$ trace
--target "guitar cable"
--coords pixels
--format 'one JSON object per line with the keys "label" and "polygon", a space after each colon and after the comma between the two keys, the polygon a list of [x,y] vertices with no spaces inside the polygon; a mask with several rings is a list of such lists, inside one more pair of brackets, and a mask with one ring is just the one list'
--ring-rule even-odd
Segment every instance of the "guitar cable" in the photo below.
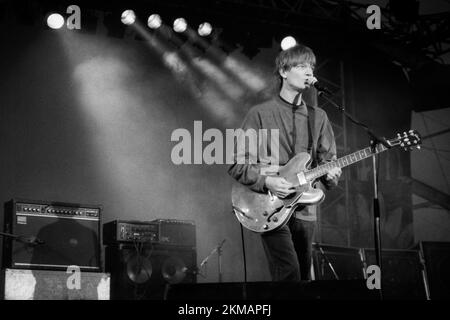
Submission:
{"label": "guitar cable", "polygon": [[247,271],[246,254],[245,245],[244,232],[243,227],[241,223],[239,223],[241,231],[241,239],[243,256],[244,270],[244,275],[243,294],[243,300],[247,300]]}

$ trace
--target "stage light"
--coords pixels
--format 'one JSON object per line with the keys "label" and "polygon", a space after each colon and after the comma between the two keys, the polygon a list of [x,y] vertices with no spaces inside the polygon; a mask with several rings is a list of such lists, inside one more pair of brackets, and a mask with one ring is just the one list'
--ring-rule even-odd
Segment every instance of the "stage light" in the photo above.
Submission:
{"label": "stage light", "polygon": [[153,14],[149,16],[148,21],[147,23],[149,28],[154,29],[156,29],[160,27],[162,23],[162,21],[161,17],[157,14]]}
{"label": "stage light", "polygon": [[198,29],[198,33],[199,35],[204,37],[210,35],[212,31],[212,27],[210,23],[206,22],[205,22],[201,24],[200,24]]}
{"label": "stage light", "polygon": [[173,27],[174,31],[179,33],[184,32],[187,28],[187,23],[185,19],[183,18],[177,18],[174,22]]}
{"label": "stage light", "polygon": [[293,47],[297,44],[296,40],[291,36],[286,36],[281,42],[281,47],[283,51],[286,50],[287,50]]}
{"label": "stage light", "polygon": [[134,23],[136,19],[136,16],[134,11],[132,10],[126,10],[122,13],[121,17],[121,21],[126,25],[130,25]]}
{"label": "stage light", "polygon": [[65,21],[62,15],[55,13],[51,14],[50,14],[47,19],[47,24],[50,28],[55,29],[59,29],[63,26]]}

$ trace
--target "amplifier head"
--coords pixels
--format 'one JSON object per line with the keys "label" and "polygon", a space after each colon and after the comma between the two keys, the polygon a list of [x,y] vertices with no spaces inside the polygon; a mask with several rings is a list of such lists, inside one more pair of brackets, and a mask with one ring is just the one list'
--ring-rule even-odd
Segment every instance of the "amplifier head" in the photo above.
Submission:
{"label": "amplifier head", "polygon": [[154,222],[143,221],[127,220],[114,220],[103,225],[103,245],[114,245],[122,243],[147,243],[158,242],[159,236],[159,225]]}
{"label": "amplifier head", "polygon": [[158,219],[152,221],[159,225],[159,244],[192,247],[196,247],[196,232],[195,225],[194,221],[188,220],[166,219]]}

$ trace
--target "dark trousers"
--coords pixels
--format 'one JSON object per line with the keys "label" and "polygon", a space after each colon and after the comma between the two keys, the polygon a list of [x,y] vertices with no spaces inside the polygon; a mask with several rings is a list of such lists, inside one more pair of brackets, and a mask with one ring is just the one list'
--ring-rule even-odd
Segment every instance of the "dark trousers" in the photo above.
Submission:
{"label": "dark trousers", "polygon": [[311,275],[310,270],[311,266],[312,244],[315,228],[316,221],[306,221],[291,217],[288,223],[281,228],[275,231],[262,234],[262,241],[268,262],[271,275],[273,281],[288,281],[311,280]]}

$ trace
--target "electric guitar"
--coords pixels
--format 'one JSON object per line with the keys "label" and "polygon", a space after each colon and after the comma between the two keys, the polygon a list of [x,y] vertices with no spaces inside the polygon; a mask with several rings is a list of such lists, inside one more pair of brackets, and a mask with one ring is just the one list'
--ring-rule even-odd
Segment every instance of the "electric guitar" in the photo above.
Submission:
{"label": "electric guitar", "polygon": [[[335,167],[343,168],[389,149],[381,144],[377,144],[374,152],[371,147],[368,147],[347,155],[336,160],[316,167],[312,169],[307,169],[311,159],[309,153],[299,153],[295,156],[284,166],[278,167],[274,171],[267,175],[282,177],[295,186],[296,191],[285,198],[279,198],[271,193],[261,193],[255,192],[235,180],[232,187],[232,204],[235,215],[241,224],[248,229],[255,232],[262,233],[278,229],[287,223],[287,222],[298,205],[312,205],[317,204],[323,200],[325,196],[322,190],[313,188],[312,185],[317,179],[327,174],[327,171]],[[418,132],[414,130],[401,134],[397,134],[397,137],[386,141],[389,147],[399,146],[407,150],[411,150],[415,147],[420,148],[421,138]]]}

